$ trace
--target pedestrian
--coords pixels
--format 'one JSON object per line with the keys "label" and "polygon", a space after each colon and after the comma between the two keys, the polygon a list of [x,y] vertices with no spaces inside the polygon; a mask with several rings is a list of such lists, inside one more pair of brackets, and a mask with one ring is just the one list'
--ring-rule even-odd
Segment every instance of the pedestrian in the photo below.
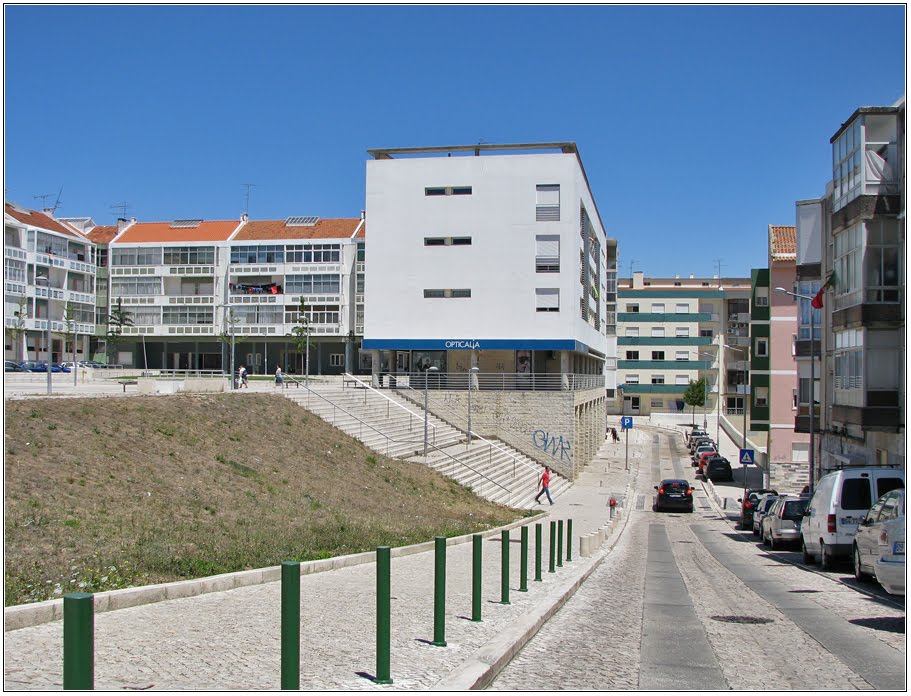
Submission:
{"label": "pedestrian", "polygon": [[547,498],[551,505],[553,505],[553,501],[549,492],[550,472],[551,471],[549,467],[545,466],[544,471],[539,480],[540,489],[535,497],[535,502],[541,504],[539,499],[542,494],[546,494]]}
{"label": "pedestrian", "polygon": [[248,374],[245,366],[241,365],[239,368],[239,377],[240,387],[248,387]]}
{"label": "pedestrian", "polygon": [[275,383],[280,389],[283,384],[283,377],[282,372],[280,367],[276,367],[275,378]]}
{"label": "pedestrian", "polygon": [[617,432],[616,428],[612,427],[611,429],[612,433],[612,436],[615,443],[620,441],[620,438]]}

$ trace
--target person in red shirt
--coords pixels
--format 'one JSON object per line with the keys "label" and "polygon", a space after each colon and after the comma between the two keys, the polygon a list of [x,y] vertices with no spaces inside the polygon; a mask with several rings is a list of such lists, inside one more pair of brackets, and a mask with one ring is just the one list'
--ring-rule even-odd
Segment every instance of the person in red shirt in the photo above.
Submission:
{"label": "person in red shirt", "polygon": [[551,471],[549,467],[545,466],[544,472],[542,474],[539,483],[541,489],[535,497],[535,502],[540,503],[539,499],[542,494],[546,494],[547,498],[551,505],[553,505],[553,501],[549,492],[550,472]]}

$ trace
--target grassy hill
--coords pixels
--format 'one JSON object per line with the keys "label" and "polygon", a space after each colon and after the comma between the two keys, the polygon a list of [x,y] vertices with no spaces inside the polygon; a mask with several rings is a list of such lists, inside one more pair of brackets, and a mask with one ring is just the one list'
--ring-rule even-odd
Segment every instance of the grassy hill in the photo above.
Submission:
{"label": "grassy hill", "polygon": [[39,601],[73,591],[98,591],[274,565],[284,560],[311,560],[373,549],[378,545],[399,546],[488,529],[516,519],[523,513],[478,499],[466,489],[423,466],[380,456],[283,397],[261,394],[222,394],[218,395],[139,396],[131,398],[70,398],[9,401],[5,403],[5,605]]}

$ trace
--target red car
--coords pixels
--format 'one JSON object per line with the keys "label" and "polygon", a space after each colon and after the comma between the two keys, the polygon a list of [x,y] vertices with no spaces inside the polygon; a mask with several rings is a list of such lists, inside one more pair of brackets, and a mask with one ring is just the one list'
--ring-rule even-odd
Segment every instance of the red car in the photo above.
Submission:
{"label": "red car", "polygon": [[716,452],[712,451],[708,451],[701,454],[699,459],[697,463],[698,468],[696,473],[697,477],[703,475],[705,465],[707,461],[711,458],[721,456]]}

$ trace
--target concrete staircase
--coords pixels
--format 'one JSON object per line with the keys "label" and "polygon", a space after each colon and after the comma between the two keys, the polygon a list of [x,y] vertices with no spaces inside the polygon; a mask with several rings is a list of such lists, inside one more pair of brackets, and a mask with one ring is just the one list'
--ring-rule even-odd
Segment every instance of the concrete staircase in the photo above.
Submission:
{"label": "concrete staircase", "polygon": [[[324,378],[310,381],[310,390],[303,388],[281,390],[283,395],[383,455],[423,463],[472,490],[477,495],[497,503],[517,508],[535,507],[534,497],[537,492],[537,481],[544,467],[501,441],[475,440],[468,446],[466,434],[431,413],[428,422],[428,456],[423,456],[424,428],[423,410],[392,390],[380,391],[351,386],[341,379]],[[550,488],[551,496],[555,498],[571,484],[552,471]]]}

